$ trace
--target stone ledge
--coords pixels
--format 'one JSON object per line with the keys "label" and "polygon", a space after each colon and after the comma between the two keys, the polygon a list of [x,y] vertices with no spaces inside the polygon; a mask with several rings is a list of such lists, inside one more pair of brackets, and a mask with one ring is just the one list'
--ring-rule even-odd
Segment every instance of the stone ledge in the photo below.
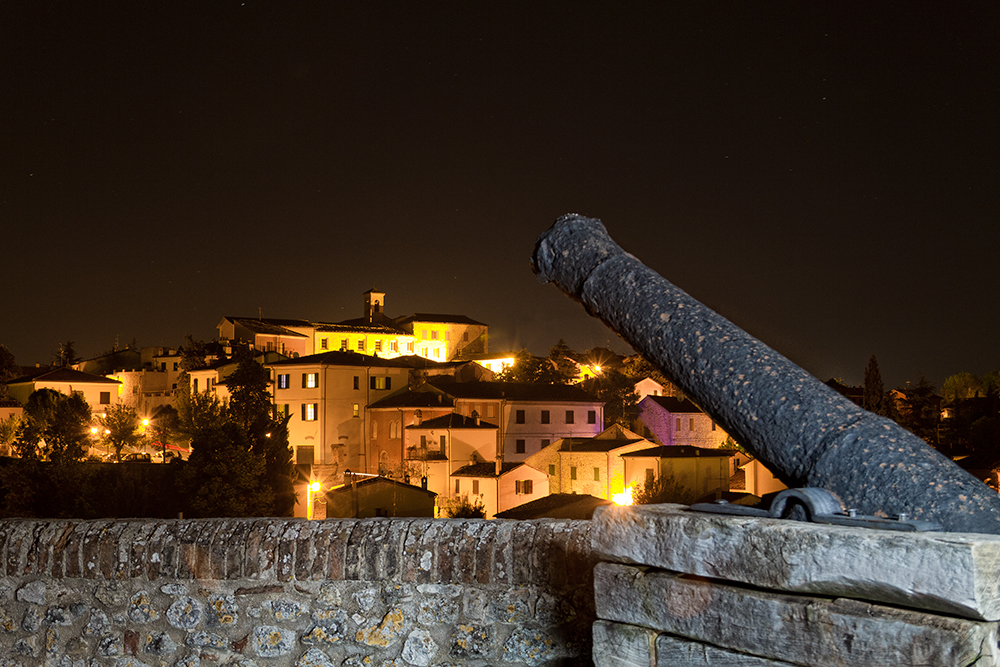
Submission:
{"label": "stone ledge", "polygon": [[594,514],[593,549],[604,560],[647,565],[682,573],[721,579],[779,591],[847,597],[947,613],[977,620],[1000,620],[1000,536],[962,533],[911,533],[691,512],[679,504],[622,507],[602,506]]}
{"label": "stone ledge", "polygon": [[383,519],[307,521],[303,519],[245,519],[87,521],[19,519],[0,520],[0,576],[120,580],[138,577],[150,579],[209,580],[245,579],[266,582],[334,580],[473,584],[511,586],[542,585],[553,587],[589,587],[592,580],[591,521],[543,520],[518,522],[440,519]]}
{"label": "stone ledge", "polygon": [[892,665],[896,667],[923,667],[934,665],[993,667],[1000,665],[997,644],[997,625],[841,599],[834,600],[774,593],[713,582],[706,579],[622,564],[600,563],[595,569],[595,595],[598,619],[636,625],[755,656],[812,667],[841,667],[845,665]]}

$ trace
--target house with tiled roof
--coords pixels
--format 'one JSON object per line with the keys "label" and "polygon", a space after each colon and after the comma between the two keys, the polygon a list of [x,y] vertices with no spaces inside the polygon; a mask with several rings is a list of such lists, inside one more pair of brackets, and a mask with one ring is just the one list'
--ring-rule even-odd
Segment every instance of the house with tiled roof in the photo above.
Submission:
{"label": "house with tiled roof", "polygon": [[424,419],[430,420],[453,412],[454,402],[450,396],[426,383],[416,388],[404,387],[368,405],[366,410],[369,420],[368,459],[376,468],[369,467],[368,472],[401,479],[407,473],[405,469],[406,427]]}
{"label": "house with tiled roof", "polygon": [[728,492],[731,474],[729,458],[737,452],[732,450],[716,449],[684,445],[658,445],[621,454],[624,464],[625,486],[634,485],[639,488],[658,480],[669,480],[679,490],[683,489],[692,500],[713,493]]}
{"label": "house with tiled roof", "polygon": [[219,341],[230,346],[234,344],[250,346],[254,349],[262,351],[274,351],[289,357],[305,356],[313,353],[313,334],[317,325],[305,320],[266,318],[257,318],[225,316],[217,326]]}
{"label": "house with tiled roof", "polygon": [[604,404],[576,385],[499,382],[457,382],[447,378],[431,377],[428,382],[453,398],[456,412],[471,417],[474,411],[484,420],[498,425],[503,461],[521,461],[559,439],[566,437],[593,437],[602,431]]}
{"label": "house with tiled roof", "polygon": [[667,445],[686,445],[710,448],[717,448],[728,439],[728,434],[695,404],[684,397],[653,395],[647,395],[637,404],[637,421],[646,436],[658,444]]}
{"label": "house with tiled roof", "polygon": [[547,496],[549,492],[548,475],[522,462],[504,462],[502,466],[495,462],[478,462],[466,465],[454,471],[451,476],[453,487],[452,500],[464,497],[474,504],[477,499],[484,506],[485,518],[494,518],[497,514],[525,503]]}
{"label": "house with tiled roof", "polygon": [[81,394],[96,415],[118,402],[122,385],[120,381],[68,368],[56,368],[54,369],[42,369],[8,382],[8,395],[22,405],[26,404],[31,393],[39,389],[48,388],[67,395]]}
{"label": "house with tiled roof", "polygon": [[641,436],[615,424],[593,437],[569,437],[560,439],[524,460],[529,465],[548,474],[550,490],[554,493],[582,493],[608,500],[615,494],[622,492],[626,486],[625,466],[622,455],[647,448],[654,444]]}

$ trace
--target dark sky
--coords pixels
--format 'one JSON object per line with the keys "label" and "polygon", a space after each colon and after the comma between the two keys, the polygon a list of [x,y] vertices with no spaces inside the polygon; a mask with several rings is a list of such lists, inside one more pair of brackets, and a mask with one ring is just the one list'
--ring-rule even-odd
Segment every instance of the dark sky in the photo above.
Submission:
{"label": "dark sky", "polygon": [[186,333],[209,339],[223,314],[337,320],[360,316],[363,291],[373,286],[386,292],[388,314],[435,312],[464,314],[490,324],[493,348],[525,348],[542,355],[561,337],[579,351],[599,344],[624,352],[630,348],[552,286],[539,284],[527,265],[535,240],[561,213],[577,212],[602,219],[618,243],[667,278],[820,377],[860,382],[870,355],[877,354],[887,385],[1000,368],[1000,298],[997,290],[1000,208],[1000,5],[994,2],[471,2],[59,2],[5,2],[0,12],[0,223],[5,284],[0,299],[0,339],[23,365],[50,361],[60,342],[72,339],[84,357],[136,340],[140,345],[178,345]]}

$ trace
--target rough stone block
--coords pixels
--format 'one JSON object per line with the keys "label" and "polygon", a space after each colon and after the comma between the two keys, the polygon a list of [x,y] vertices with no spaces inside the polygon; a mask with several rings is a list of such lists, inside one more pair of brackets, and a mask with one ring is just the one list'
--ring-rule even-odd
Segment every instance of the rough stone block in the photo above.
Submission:
{"label": "rough stone block", "polygon": [[844,599],[827,599],[781,594],[713,582],[702,578],[618,564],[602,563],[595,568],[595,593],[598,618],[637,625],[752,655],[814,667],[842,667],[846,665],[892,665],[896,667],[925,667],[929,665],[975,665],[984,667],[1000,665],[1000,652],[997,647],[997,625]]}
{"label": "rough stone block", "polygon": [[[593,624],[593,658],[595,667],[655,667],[655,641],[658,633],[649,629],[632,625],[599,620]],[[685,663],[677,663],[680,667]]]}
{"label": "rough stone block", "polygon": [[948,613],[978,620],[1000,620],[1000,536],[958,533],[912,533],[693,512],[678,504],[598,508],[594,518],[593,549],[607,560],[647,565],[679,572],[739,582],[774,590],[856,598]]}
{"label": "rough stone block", "polygon": [[710,645],[691,641],[665,634],[658,634],[655,645],[656,667],[796,667],[790,663],[763,658],[718,648]]}

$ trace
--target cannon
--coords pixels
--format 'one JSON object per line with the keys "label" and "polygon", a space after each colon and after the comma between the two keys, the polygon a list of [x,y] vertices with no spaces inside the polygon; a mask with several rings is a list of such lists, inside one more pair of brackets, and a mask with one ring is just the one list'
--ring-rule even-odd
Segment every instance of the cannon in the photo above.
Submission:
{"label": "cannon", "polygon": [[833,492],[845,506],[873,516],[907,515],[915,520],[939,523],[948,531],[1000,534],[1000,495],[893,421],[864,410],[831,389],[797,365],[679,289],[615,243],[600,220],[567,213],[539,237],[530,263],[541,282],[550,282],[582,304],[658,368],[690,398],[789,487],[818,487]]}

